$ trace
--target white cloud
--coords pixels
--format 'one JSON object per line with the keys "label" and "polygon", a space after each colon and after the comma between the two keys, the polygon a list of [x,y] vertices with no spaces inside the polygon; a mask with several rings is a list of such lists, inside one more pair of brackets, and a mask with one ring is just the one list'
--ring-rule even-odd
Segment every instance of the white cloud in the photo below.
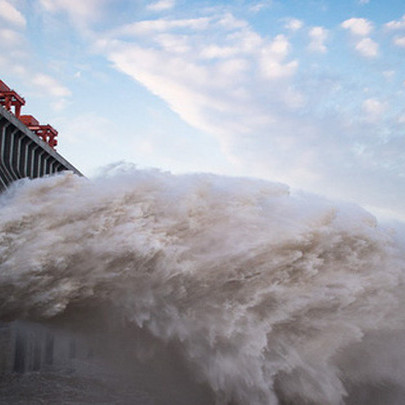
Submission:
{"label": "white cloud", "polygon": [[298,62],[295,60],[285,64],[281,64],[279,61],[272,59],[267,59],[263,58],[261,65],[262,72],[264,77],[271,79],[278,79],[292,76],[296,71],[298,67]]}
{"label": "white cloud", "polygon": [[381,118],[383,114],[387,109],[387,105],[379,100],[375,98],[368,98],[363,102],[362,107],[364,114],[365,112],[365,117],[368,121],[375,122],[381,119]]}
{"label": "white cloud", "polygon": [[[175,58],[161,51],[141,48],[135,45],[122,47],[109,55],[117,68],[128,74],[146,86],[150,91],[163,99],[188,123],[198,128],[220,135],[228,131],[235,124],[234,120],[227,119],[226,115],[234,109],[239,111],[238,101],[242,96],[233,91],[232,86],[235,82],[231,76],[232,72],[228,69],[223,70],[223,65],[220,70],[215,67],[201,67],[188,58],[183,59]],[[224,97],[222,93],[227,87],[230,94]],[[222,116],[222,122],[217,121],[218,114]]]}
{"label": "white cloud", "polygon": [[405,15],[399,20],[394,20],[389,22],[385,24],[385,27],[390,30],[400,30],[405,29]]}
{"label": "white cloud", "polygon": [[[356,92],[340,78],[332,78],[302,70],[306,66],[293,58],[291,50],[295,36],[276,35],[271,39],[254,31],[247,23],[227,14],[218,15],[218,8],[201,18],[165,19],[137,22],[115,30],[100,38],[99,50],[106,55],[116,69],[130,76],[162,100],[189,125],[211,135],[221,145],[224,161],[232,162],[232,173],[276,179],[290,183],[294,187],[322,190],[330,195],[343,196],[355,196],[365,200],[373,193],[367,181],[371,169],[382,167],[381,146],[377,143],[380,138],[379,128],[385,121],[388,110],[385,102],[378,98],[356,99]],[[365,34],[371,33],[372,25],[364,20],[345,24],[348,30],[357,36],[351,38],[361,55],[370,57],[378,55],[378,45]],[[324,52],[328,32],[322,27],[307,28],[315,50]],[[361,153],[353,153],[354,143],[364,146]],[[381,192],[373,201],[373,205],[382,205],[377,200],[381,198]],[[322,67],[312,65],[316,73],[322,72]],[[372,85],[364,84],[370,87],[369,94],[374,94]],[[355,108],[358,119],[352,115]],[[401,159],[397,156],[393,158],[397,162]]]}
{"label": "white cloud", "polygon": [[255,4],[251,5],[249,9],[251,12],[256,13],[260,12],[263,9],[270,7],[272,4],[272,0],[267,0],[263,1],[260,1]]}
{"label": "white cloud", "polygon": [[363,5],[366,4],[367,4],[371,1],[369,0],[359,0],[359,4]]}
{"label": "white cloud", "polygon": [[362,36],[366,36],[370,34],[373,29],[373,27],[372,23],[367,20],[363,18],[350,18],[352,19],[345,20],[341,25],[343,28],[348,30],[354,35]]}
{"label": "white cloud", "polygon": [[228,30],[232,30],[244,28],[248,26],[247,22],[243,20],[235,18],[231,13],[226,13],[226,14],[219,18],[217,24],[222,27]]}
{"label": "white cloud", "polygon": [[288,19],[285,25],[285,28],[292,31],[297,31],[302,28],[304,24],[303,21],[300,20],[295,18],[291,18],[289,19]]}
{"label": "white cloud", "polygon": [[261,49],[261,53],[260,64],[263,76],[270,79],[275,79],[288,77],[294,74],[298,66],[298,62],[295,60],[285,63],[284,60],[289,52],[290,44],[286,37],[283,35],[278,35],[271,43]]}
{"label": "white cloud", "polygon": [[287,56],[290,47],[290,43],[284,35],[277,35],[274,40],[270,43],[266,50],[268,50],[270,54],[277,55],[277,57],[283,58]]}
{"label": "white cloud", "polygon": [[15,60],[11,59],[0,56],[0,67],[5,71],[12,71],[18,78],[25,77],[23,78],[29,77],[28,74],[27,70],[25,65],[21,64],[21,62],[18,62],[18,58],[14,59]]}
{"label": "white cloud", "polygon": [[51,13],[66,12],[73,22],[79,24],[86,24],[97,20],[104,13],[104,6],[112,0],[40,0],[40,3],[45,10]]}
{"label": "white cloud", "polygon": [[309,45],[309,49],[312,51],[317,52],[324,53],[328,50],[327,49],[324,43],[326,40],[328,36],[328,32],[325,28],[318,26],[319,27],[314,27],[310,29],[309,34],[311,41]]}
{"label": "white cloud", "polygon": [[167,10],[172,9],[175,5],[175,0],[161,0],[156,2],[155,2],[147,6],[147,9],[158,12]]}
{"label": "white cloud", "polygon": [[148,35],[159,32],[165,32],[177,29],[183,29],[204,30],[208,28],[211,22],[211,18],[201,17],[202,18],[188,19],[164,19],[146,20],[130,24],[123,26],[118,29],[113,31],[110,35],[114,36],[129,35]]}
{"label": "white cloud", "polygon": [[168,33],[161,33],[156,35],[156,41],[161,47],[167,51],[172,53],[176,53],[180,54],[190,52],[190,47],[187,40],[187,36],[175,35]]}
{"label": "white cloud", "polygon": [[375,57],[379,54],[378,53],[379,48],[377,43],[375,42],[370,38],[364,38],[358,42],[355,47],[356,50],[362,55],[370,58]]}
{"label": "white cloud", "polygon": [[382,72],[383,76],[388,80],[391,80],[395,75],[395,71],[393,70],[387,70]]}
{"label": "white cloud", "polygon": [[2,44],[3,47],[12,48],[19,46],[22,44],[23,39],[19,33],[13,30],[4,28],[2,30],[0,27],[0,40]]}
{"label": "white cloud", "polygon": [[215,44],[211,44],[206,47],[203,48],[200,54],[201,57],[204,58],[210,59],[215,58],[228,58],[238,53],[238,50],[236,48],[229,46],[219,46]]}
{"label": "white cloud", "polygon": [[66,97],[71,95],[70,90],[60,84],[57,80],[50,76],[45,74],[36,74],[32,79],[32,84],[40,88],[44,91],[51,96],[56,97]]}
{"label": "white cloud", "polygon": [[349,30],[352,35],[359,37],[365,37],[356,41],[355,48],[361,55],[369,58],[376,57],[378,54],[379,49],[378,44],[369,37],[366,37],[373,31],[373,24],[369,21],[363,18],[352,18],[344,21],[341,25],[343,29]]}
{"label": "white cloud", "polygon": [[[261,97],[268,98],[280,108],[295,108],[303,102],[303,96],[287,83],[298,67],[298,61],[288,59],[290,44],[285,36],[279,35],[271,40],[263,38],[249,28],[245,22],[234,18],[227,14],[202,19],[142,21],[117,30],[99,42],[101,48],[118,69],[128,74],[144,85],[153,93],[160,97],[190,125],[217,135],[224,148],[230,133],[239,134],[248,132],[266,125],[273,119],[272,114],[263,110],[249,89],[255,82],[259,93],[264,93]],[[144,33],[148,32],[148,46],[141,46],[134,43],[122,42],[112,36],[133,33]],[[162,36],[170,35],[170,43],[181,42],[181,52],[172,52],[162,40]],[[243,121],[235,120],[234,114],[239,114],[244,117]],[[200,28],[208,32],[202,36],[199,34]],[[176,32],[177,26],[182,28],[180,32]]]}
{"label": "white cloud", "polygon": [[223,77],[230,76],[232,80],[237,78],[244,74],[249,70],[250,64],[248,60],[241,58],[232,58],[217,64],[219,74]]}
{"label": "white cloud", "polygon": [[405,36],[400,36],[402,37],[397,37],[393,39],[394,44],[400,47],[401,47],[405,48]]}
{"label": "white cloud", "polygon": [[0,18],[16,26],[21,27],[25,27],[26,23],[26,20],[24,16],[11,4],[8,1],[4,0],[0,0]]}
{"label": "white cloud", "polygon": [[254,32],[248,29],[244,29],[232,33],[227,36],[228,41],[230,41],[240,52],[248,54],[256,54],[258,49],[261,49],[264,45],[264,40],[261,36]]}
{"label": "white cloud", "polygon": [[[20,30],[18,26],[3,23],[0,17],[0,70],[8,75],[10,79],[15,81],[18,92],[18,83],[24,81],[29,83],[31,76],[27,73],[30,69],[30,63],[33,55],[28,53],[25,32]],[[11,81],[10,85],[14,86]]]}

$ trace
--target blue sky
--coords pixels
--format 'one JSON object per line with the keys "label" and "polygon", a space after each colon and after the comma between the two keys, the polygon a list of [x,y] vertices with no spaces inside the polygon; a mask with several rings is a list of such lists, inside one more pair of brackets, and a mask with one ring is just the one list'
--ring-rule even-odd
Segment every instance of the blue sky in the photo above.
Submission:
{"label": "blue sky", "polygon": [[35,115],[41,122],[52,124],[59,132],[58,151],[89,177],[96,175],[100,167],[119,161],[133,162],[139,167],[155,167],[174,172],[209,172],[230,175],[257,177],[286,183],[292,187],[358,203],[378,214],[405,219],[405,26],[405,3],[401,0],[307,0],[266,1],[106,0],[0,0],[0,78],[26,98],[24,113]]}

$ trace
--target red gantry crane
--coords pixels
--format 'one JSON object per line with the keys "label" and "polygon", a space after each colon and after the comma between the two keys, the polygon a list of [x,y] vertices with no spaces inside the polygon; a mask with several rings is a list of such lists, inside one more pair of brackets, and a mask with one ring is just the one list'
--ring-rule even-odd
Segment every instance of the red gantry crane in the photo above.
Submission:
{"label": "red gantry crane", "polygon": [[38,121],[31,115],[21,115],[20,120],[33,132],[44,141],[47,142],[53,149],[57,145],[57,141],[56,136],[57,138],[58,133],[50,124],[44,125],[40,125]]}
{"label": "red gantry crane", "polygon": [[0,79],[0,104],[4,106],[7,110],[11,112],[11,107],[14,106],[14,115],[18,118],[20,117],[21,109],[24,104],[25,106],[25,100],[19,94],[12,90]]}
{"label": "red gantry crane", "polygon": [[0,104],[8,111],[12,112],[11,107],[14,107],[14,115],[25,125],[41,139],[54,149],[57,144],[57,138],[58,132],[49,124],[45,125],[41,125],[32,115],[20,115],[22,106],[25,105],[25,100],[19,94],[12,90],[0,79]]}

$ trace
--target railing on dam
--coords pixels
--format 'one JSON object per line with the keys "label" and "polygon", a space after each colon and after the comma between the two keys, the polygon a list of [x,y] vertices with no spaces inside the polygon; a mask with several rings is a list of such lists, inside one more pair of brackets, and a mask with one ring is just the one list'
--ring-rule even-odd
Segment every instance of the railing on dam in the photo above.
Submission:
{"label": "railing on dam", "polygon": [[19,179],[26,178],[36,178],[62,171],[68,170],[80,175],[82,174],[46,143],[40,139],[37,135],[32,132],[13,114],[0,106],[0,192],[4,191],[11,183]]}

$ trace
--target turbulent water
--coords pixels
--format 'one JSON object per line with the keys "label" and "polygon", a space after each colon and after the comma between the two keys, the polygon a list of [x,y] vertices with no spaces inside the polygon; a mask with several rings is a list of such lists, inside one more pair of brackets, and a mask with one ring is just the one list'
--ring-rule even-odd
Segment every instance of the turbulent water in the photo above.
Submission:
{"label": "turbulent water", "polygon": [[156,171],[134,171],[125,175],[91,181],[68,174],[20,183],[0,198],[0,320],[20,319],[56,321],[77,311],[85,321],[94,312],[111,312],[119,335],[120,324],[130,326],[134,332],[127,332],[126,345],[135,347],[139,330],[166,346],[175,347],[175,361],[183,364],[191,379],[208,385],[216,404],[259,405],[272,404],[405,404],[405,297],[404,290],[405,261],[399,235],[377,223],[373,216],[355,206],[335,203],[310,195],[289,192],[286,186],[255,180],[225,178],[207,175],[176,176]]}

